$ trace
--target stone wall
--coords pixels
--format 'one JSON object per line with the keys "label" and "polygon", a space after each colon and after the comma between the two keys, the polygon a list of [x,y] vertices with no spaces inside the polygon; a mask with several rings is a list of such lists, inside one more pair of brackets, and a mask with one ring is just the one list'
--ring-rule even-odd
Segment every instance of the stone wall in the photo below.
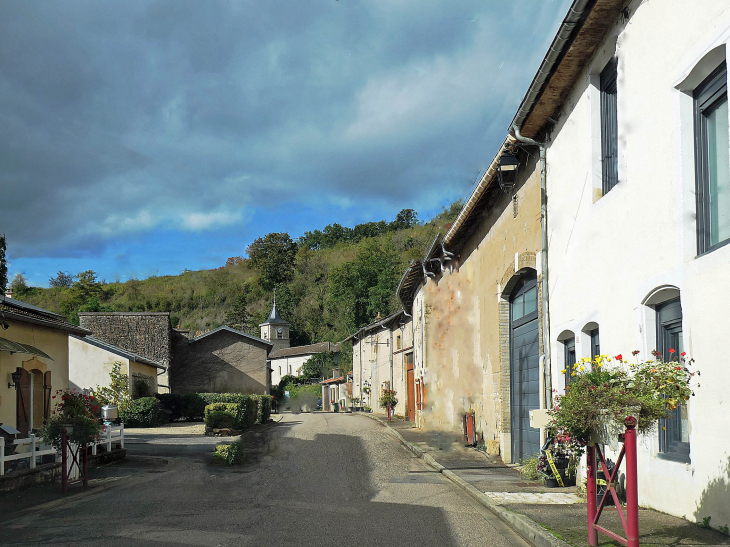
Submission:
{"label": "stone wall", "polygon": [[171,335],[170,314],[157,312],[103,313],[82,313],[79,316],[81,326],[91,331],[95,337],[112,344],[157,362],[167,367],[171,361]]}
{"label": "stone wall", "polygon": [[270,386],[267,367],[268,345],[226,330],[221,330],[190,342],[183,336],[175,332],[174,341],[173,362],[171,368],[171,392],[176,393],[213,392],[221,393],[228,392],[254,394],[268,394]]}
{"label": "stone wall", "polygon": [[[169,367],[172,360],[172,330],[170,320],[170,314],[166,312],[127,312],[99,313],[83,312],[79,314],[80,326],[91,331],[94,337]],[[158,383],[163,386],[169,385],[168,371],[158,376]],[[165,392],[164,388],[159,392]]]}

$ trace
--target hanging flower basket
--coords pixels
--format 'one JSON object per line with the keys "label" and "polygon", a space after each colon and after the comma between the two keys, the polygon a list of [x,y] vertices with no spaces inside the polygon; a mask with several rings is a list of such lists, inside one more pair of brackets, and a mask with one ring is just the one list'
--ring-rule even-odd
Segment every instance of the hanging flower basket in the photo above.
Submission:
{"label": "hanging flower basket", "polygon": [[[654,352],[655,359],[630,363],[620,354],[612,358],[606,355],[596,356],[593,360],[584,358],[575,364],[570,372],[571,382],[564,395],[556,397],[556,403],[550,414],[552,419],[547,429],[554,435],[563,434],[584,444],[606,444],[617,449],[620,434],[626,430],[626,419],[633,418],[639,433],[649,433],[655,428],[659,419],[666,418],[671,411],[694,395],[691,385],[692,378],[698,373],[690,370],[694,360],[684,358],[685,354],[678,355],[672,348],[668,361],[663,361],[658,353]],[[639,352],[635,351],[632,356],[637,357]]]}

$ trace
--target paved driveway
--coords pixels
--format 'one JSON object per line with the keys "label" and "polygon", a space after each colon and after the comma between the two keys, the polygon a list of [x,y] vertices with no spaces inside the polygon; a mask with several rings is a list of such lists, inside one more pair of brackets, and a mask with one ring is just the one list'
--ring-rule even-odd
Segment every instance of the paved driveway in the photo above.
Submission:
{"label": "paved driveway", "polygon": [[108,466],[97,471],[93,489],[71,496],[0,517],[0,533],[5,545],[25,545],[33,543],[60,545],[298,545],[390,546],[467,545],[522,546],[527,544],[492,515],[402,447],[382,426],[360,415],[285,414],[282,422],[266,430],[243,437],[250,456],[248,464],[238,468],[211,468],[208,453],[219,440],[193,434],[139,435],[132,433],[128,441],[129,457],[125,464]]}

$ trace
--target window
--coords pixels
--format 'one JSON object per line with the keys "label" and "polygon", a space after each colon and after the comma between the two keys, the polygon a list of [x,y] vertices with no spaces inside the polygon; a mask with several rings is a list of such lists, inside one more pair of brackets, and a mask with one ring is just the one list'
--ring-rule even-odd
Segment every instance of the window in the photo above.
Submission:
{"label": "window", "polygon": [[572,378],[572,374],[574,371],[573,366],[576,362],[575,338],[570,338],[563,341],[564,347],[564,365],[565,384],[566,386],[570,385]]}
{"label": "window", "polygon": [[617,100],[617,63],[615,57],[606,66],[601,73],[600,78],[601,133],[602,181],[603,195],[611,190],[618,182],[618,153]]}
{"label": "window", "polygon": [[277,339],[283,339],[283,328],[281,327],[280,326],[277,330]]}
{"label": "window", "polygon": [[705,253],[730,242],[730,161],[728,129],[727,72],[725,62],[697,87],[694,94],[695,110],[695,140],[697,209],[698,254]]}
{"label": "window", "polygon": [[399,350],[401,349],[401,335],[397,335],[396,342],[396,349]]}
{"label": "window", "polygon": [[600,355],[599,330],[597,327],[589,332],[590,340],[591,352],[590,357],[593,358],[598,355]]}
{"label": "window", "polygon": [[[659,449],[661,457],[689,463],[689,429],[687,405],[683,404],[676,408],[667,419],[660,420],[659,427]],[[662,359],[669,360],[674,356],[678,356],[683,352],[682,327],[682,313],[680,300],[677,298],[663,303],[656,306],[657,322],[657,350],[661,355]],[[673,354],[668,351],[674,349]]]}

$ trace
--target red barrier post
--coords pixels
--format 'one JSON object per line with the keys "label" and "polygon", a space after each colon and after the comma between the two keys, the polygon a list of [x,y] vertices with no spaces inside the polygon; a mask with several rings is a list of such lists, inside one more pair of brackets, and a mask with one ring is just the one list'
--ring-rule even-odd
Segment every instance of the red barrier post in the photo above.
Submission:
{"label": "red barrier post", "polygon": [[639,541],[638,489],[637,458],[637,436],[635,426],[635,420],[627,420],[627,428],[625,432],[625,439],[624,444],[625,448],[626,478],[627,543],[627,547],[639,547]]}
{"label": "red barrier post", "polygon": [[596,450],[595,445],[589,445],[587,448],[587,483],[586,487],[587,493],[587,511],[588,533],[588,544],[592,547],[598,546],[598,533],[594,526],[597,511],[596,500],[596,483],[597,473]]}
{"label": "red barrier post", "polygon": [[62,493],[66,493],[67,489],[68,482],[67,459],[67,432],[64,427],[61,432],[62,442],[61,441],[62,461]]}
{"label": "red barrier post", "polygon": [[391,422],[391,403],[389,402],[387,406],[388,412],[388,422]]}

